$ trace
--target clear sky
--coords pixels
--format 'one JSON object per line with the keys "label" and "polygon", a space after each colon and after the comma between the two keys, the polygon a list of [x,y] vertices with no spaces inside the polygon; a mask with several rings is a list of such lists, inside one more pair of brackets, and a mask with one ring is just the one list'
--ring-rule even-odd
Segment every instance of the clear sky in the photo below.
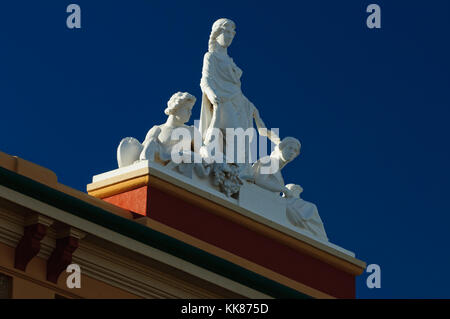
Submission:
{"label": "clear sky", "polygon": [[[286,183],[300,183],[304,189],[303,198],[316,203],[331,242],[357,253],[358,258],[381,266],[381,289],[368,289],[365,283],[367,273],[357,280],[357,296],[364,298],[391,298],[450,297],[447,272],[450,267],[449,245],[450,215],[449,123],[450,113],[450,1],[356,1],[157,1],[153,0],[101,1],[20,1],[1,1],[0,8],[0,150],[53,169],[62,183],[83,191],[93,175],[116,168],[116,149],[122,137],[133,136],[142,141],[149,128],[166,120],[163,111],[170,96],[177,91],[188,91],[198,98],[191,121],[199,118],[201,91],[199,87],[203,56],[206,51],[211,25],[218,18],[226,17],[236,21],[237,33],[229,53],[243,72],[242,91],[258,108],[267,126],[280,129],[280,136],[296,136],[302,143],[302,154],[283,170]],[[66,6],[75,2],[81,6],[81,30],[69,30],[66,26]],[[366,6],[375,2],[381,6],[381,29],[368,29],[366,25]]]}

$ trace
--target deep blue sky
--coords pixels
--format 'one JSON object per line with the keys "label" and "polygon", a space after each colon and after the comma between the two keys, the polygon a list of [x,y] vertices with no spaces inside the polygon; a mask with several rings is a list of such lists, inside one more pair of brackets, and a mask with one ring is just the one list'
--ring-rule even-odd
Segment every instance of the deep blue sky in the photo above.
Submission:
{"label": "deep blue sky", "polygon": [[[370,290],[365,285],[367,274],[360,276],[357,283],[357,296],[364,298],[393,298],[450,297],[447,272],[450,267],[449,249],[450,211],[449,127],[450,109],[450,1],[444,1],[241,1],[59,1],[2,1],[0,5],[0,150],[29,160],[54,170],[61,182],[83,191],[93,175],[116,168],[116,148],[122,137],[133,136],[142,140],[150,126],[165,122],[164,108],[169,97],[176,91],[188,91],[201,99],[200,82],[203,55],[206,51],[211,24],[220,17],[232,18],[237,24],[237,35],[228,53],[243,70],[243,91],[258,108],[267,126],[280,128],[280,136],[295,136],[302,141],[302,155],[284,169],[285,182],[301,184],[304,188],[303,197],[317,204],[331,241],[356,253],[359,259],[382,266],[382,288]],[[370,30],[365,26],[366,6],[377,2],[382,8],[382,29]],[[66,5],[78,3],[82,10],[82,30],[66,29]],[[192,120],[200,118],[199,100],[193,110]]]}

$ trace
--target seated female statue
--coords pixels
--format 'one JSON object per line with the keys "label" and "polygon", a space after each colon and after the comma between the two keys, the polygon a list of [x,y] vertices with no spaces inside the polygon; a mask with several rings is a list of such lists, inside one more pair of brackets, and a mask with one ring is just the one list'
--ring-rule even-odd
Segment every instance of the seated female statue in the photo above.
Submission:
{"label": "seated female statue", "polygon": [[119,145],[117,152],[117,156],[119,167],[123,167],[134,163],[139,160],[147,160],[165,165],[171,161],[172,150],[175,145],[180,145],[184,136],[179,136],[178,138],[174,138],[173,134],[176,129],[183,128],[192,146],[193,145],[194,131],[194,127],[185,125],[190,119],[192,108],[196,100],[194,96],[188,93],[177,92],[171,97],[167,103],[167,107],[164,112],[168,116],[167,121],[163,124],[154,126],[149,130],[143,143],[142,144],[134,138],[130,137],[124,138]]}
{"label": "seated female statue", "polygon": [[300,142],[296,138],[290,137],[286,137],[278,144],[270,155],[262,158],[253,164],[254,182],[257,185],[268,190],[279,194],[283,193],[286,195],[292,192],[283,185],[285,185],[281,170],[285,165],[295,159],[299,155],[301,146]]}

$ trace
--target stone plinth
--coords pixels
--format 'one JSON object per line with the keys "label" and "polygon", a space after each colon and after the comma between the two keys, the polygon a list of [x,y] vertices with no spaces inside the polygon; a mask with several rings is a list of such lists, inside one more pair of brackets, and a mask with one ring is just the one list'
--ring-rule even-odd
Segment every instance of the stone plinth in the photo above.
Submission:
{"label": "stone plinth", "polygon": [[257,269],[269,278],[314,297],[354,298],[355,294],[355,277],[363,272],[365,263],[355,258],[353,253],[331,243],[319,241],[288,224],[285,215],[285,208],[282,200],[251,184],[243,185],[238,199],[228,197],[198,180],[187,177],[156,164],[144,161],[133,165],[95,176],[92,183],[87,186],[89,194],[133,212],[136,218],[144,217],[163,225],[167,226],[197,243],[207,244],[214,254],[228,260],[238,260],[247,267]]}

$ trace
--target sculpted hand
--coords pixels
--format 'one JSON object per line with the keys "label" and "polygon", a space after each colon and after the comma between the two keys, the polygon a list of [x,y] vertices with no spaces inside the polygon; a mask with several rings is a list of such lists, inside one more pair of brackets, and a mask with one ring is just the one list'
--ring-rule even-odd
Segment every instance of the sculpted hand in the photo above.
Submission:
{"label": "sculpted hand", "polygon": [[289,198],[293,198],[294,196],[294,192],[293,192],[290,190],[286,188],[283,192],[285,196],[285,197]]}

